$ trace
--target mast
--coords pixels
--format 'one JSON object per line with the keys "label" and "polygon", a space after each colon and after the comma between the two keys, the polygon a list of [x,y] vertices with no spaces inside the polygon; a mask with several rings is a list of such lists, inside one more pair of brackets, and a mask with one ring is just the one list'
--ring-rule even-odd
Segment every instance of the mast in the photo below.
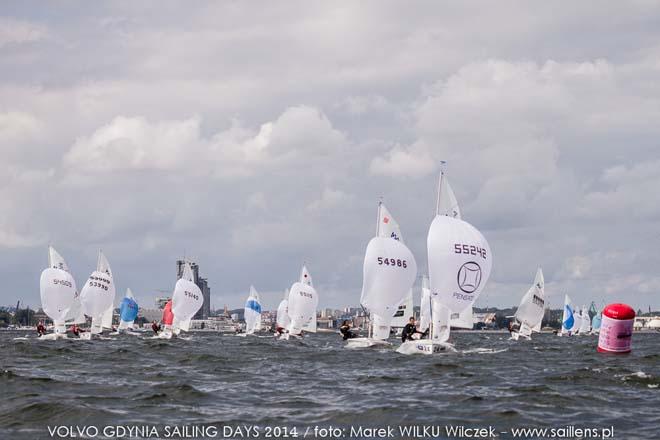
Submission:
{"label": "mast", "polygon": [[382,200],[382,196],[378,203],[377,216],[377,221],[376,236],[378,237],[380,233],[381,214]]}
{"label": "mast", "polygon": [[446,161],[440,161],[441,165],[440,166],[440,174],[438,188],[436,206],[436,215],[439,215],[440,211],[440,206],[442,187],[444,176],[444,167],[446,163]]}

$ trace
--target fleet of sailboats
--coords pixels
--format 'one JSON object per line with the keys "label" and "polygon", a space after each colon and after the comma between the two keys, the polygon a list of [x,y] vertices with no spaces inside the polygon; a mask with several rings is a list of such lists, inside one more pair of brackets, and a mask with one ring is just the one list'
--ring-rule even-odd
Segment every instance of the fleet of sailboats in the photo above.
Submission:
{"label": "fleet of sailboats", "polygon": [[[449,342],[452,328],[473,328],[472,307],[489,279],[492,266],[492,255],[488,242],[478,229],[463,219],[456,197],[444,171],[440,172],[435,215],[429,228],[427,239],[428,275],[422,275],[418,334],[423,334],[420,339],[404,340],[396,351],[405,354],[431,354],[454,348]],[[393,327],[403,328],[413,314],[413,285],[417,277],[417,264],[414,256],[403,240],[399,225],[381,200],[378,204],[375,236],[367,243],[363,267],[363,284],[359,302],[368,315],[367,336],[347,339],[348,348],[384,347],[392,344],[388,341]],[[64,259],[53,247],[48,247],[48,266],[40,276],[40,293],[43,310],[54,322],[54,333],[42,337],[46,339],[66,338],[66,325],[84,323],[91,317],[91,326],[85,337],[89,339],[112,327],[115,293],[113,273],[104,252],[99,251],[96,267],[79,293],[74,279]],[[299,278],[285,293],[277,308],[276,331],[284,339],[303,336],[305,332],[316,333],[319,297],[307,267],[303,264]],[[163,309],[162,324],[166,327],[157,337],[170,338],[190,329],[191,320],[203,305],[202,292],[196,283],[191,265],[185,261],[181,277],[177,280],[172,296]],[[532,285],[522,298],[514,317],[516,325],[511,332],[512,340],[531,339],[533,332],[540,332],[546,304],[543,272],[539,266]],[[592,302],[590,309],[573,307],[570,297],[566,294],[560,336],[598,334],[602,315]],[[262,307],[261,297],[252,285],[244,308],[245,336],[261,330]],[[131,331],[138,314],[138,306],[132,291],[128,288],[119,305],[119,331]]]}

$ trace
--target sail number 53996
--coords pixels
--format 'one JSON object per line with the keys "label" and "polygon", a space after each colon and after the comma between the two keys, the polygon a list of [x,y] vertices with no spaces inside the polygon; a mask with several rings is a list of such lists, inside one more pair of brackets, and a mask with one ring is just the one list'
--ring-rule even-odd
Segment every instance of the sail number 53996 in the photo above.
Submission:
{"label": "sail number 53996", "polygon": [[398,267],[407,268],[407,262],[408,261],[399,259],[389,258],[378,257],[377,260],[379,265],[386,265],[394,267]]}

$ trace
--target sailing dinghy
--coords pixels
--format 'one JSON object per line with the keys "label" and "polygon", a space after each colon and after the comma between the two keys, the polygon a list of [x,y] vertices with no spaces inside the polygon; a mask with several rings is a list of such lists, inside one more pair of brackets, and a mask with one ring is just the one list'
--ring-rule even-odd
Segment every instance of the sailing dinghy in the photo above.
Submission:
{"label": "sailing dinghy", "polygon": [[51,246],[49,246],[48,262],[48,266],[42,273],[40,279],[40,294],[43,311],[54,321],[54,333],[42,336],[41,339],[49,340],[62,339],[67,338],[65,323],[72,309],[80,307],[79,295],[77,291],[75,281],[66,263],[59,253]]}
{"label": "sailing dinghy", "polygon": [[244,313],[244,317],[246,326],[244,335],[249,335],[253,334],[261,329],[261,314],[262,308],[259,295],[254,286],[250,286],[250,292],[245,304]]}
{"label": "sailing dinghy", "polygon": [[586,306],[583,306],[581,310],[581,319],[580,323],[579,332],[578,334],[582,335],[586,335],[590,334],[591,330],[591,319],[588,313]]}
{"label": "sailing dinghy", "polygon": [[283,300],[279,304],[277,309],[276,322],[275,336],[280,337],[285,334],[286,330],[290,323],[290,319],[288,315],[288,297],[289,291],[285,288]]}
{"label": "sailing dinghy", "polygon": [[309,332],[316,333],[316,311],[319,299],[317,293],[312,284],[311,276],[305,265],[303,266],[299,281],[294,283],[289,290],[287,305],[287,312],[289,319],[285,340],[291,336],[298,337],[302,337],[303,330]]}
{"label": "sailing dinghy", "polygon": [[570,297],[567,295],[565,295],[565,299],[563,312],[562,319],[562,326],[558,336],[570,336],[574,330],[576,322],[575,315],[572,305]]}
{"label": "sailing dinghy", "polygon": [[518,330],[511,333],[512,340],[517,340],[521,337],[527,339],[531,339],[532,332],[540,332],[543,318],[545,312],[544,307],[545,303],[544,296],[544,279],[542,270],[539,266],[533,284],[523,297],[519,306],[515,314],[515,318],[519,325]]}
{"label": "sailing dinghy", "polygon": [[473,226],[462,219],[457,201],[445,175],[442,171],[440,175],[435,217],[430,227],[427,240],[430,292],[430,339],[407,341],[401,344],[397,351],[404,354],[431,354],[454,348],[448,343],[450,332],[452,314],[456,313],[460,314],[470,308],[482,291],[489,277],[492,266],[492,257],[488,243],[481,233]]}
{"label": "sailing dinghy", "polygon": [[92,273],[81,291],[81,298],[82,310],[84,314],[91,317],[92,321],[90,331],[81,334],[81,338],[89,339],[94,335],[100,334],[104,328],[112,329],[112,317],[115,294],[115,286],[111,269],[108,261],[102,251],[99,252],[96,270]]}
{"label": "sailing dinghy", "polygon": [[406,298],[415,280],[417,272],[417,266],[413,254],[403,242],[398,225],[381,201],[378,208],[376,236],[371,239],[367,246],[363,268],[363,286],[360,301],[361,305],[370,313],[369,337],[347,339],[347,348],[362,348],[392,345],[386,341],[390,333],[390,323],[399,306]]}
{"label": "sailing dinghy", "polygon": [[189,331],[191,318],[199,311],[203,304],[203,296],[201,290],[194,282],[194,275],[191,267],[189,263],[185,261],[183,272],[180,279],[176,282],[171,301],[169,302],[172,316],[171,323],[165,323],[165,310],[163,320],[165,324],[165,329],[159,335],[160,338],[167,339],[177,335],[182,331]]}

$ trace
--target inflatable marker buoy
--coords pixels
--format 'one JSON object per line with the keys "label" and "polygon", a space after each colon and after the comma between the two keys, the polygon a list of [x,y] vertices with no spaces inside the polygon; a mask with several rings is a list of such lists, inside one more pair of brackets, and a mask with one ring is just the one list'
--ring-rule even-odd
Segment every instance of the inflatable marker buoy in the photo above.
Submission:
{"label": "inflatable marker buoy", "polygon": [[609,304],[603,309],[601,325],[598,343],[598,351],[606,353],[617,353],[622,354],[631,352],[632,333],[635,315],[635,311],[629,306],[625,304],[617,304]]}

